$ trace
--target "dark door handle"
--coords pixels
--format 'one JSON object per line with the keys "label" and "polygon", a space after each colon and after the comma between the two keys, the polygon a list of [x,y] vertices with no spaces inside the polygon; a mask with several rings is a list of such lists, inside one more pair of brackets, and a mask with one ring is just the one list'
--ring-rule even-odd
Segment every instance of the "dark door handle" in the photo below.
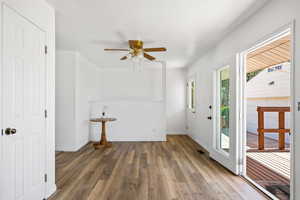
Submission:
{"label": "dark door handle", "polygon": [[12,129],[10,128],[6,128],[5,131],[6,136],[7,135],[11,135],[16,134],[17,130],[13,128]]}
{"label": "dark door handle", "polygon": [[212,117],[210,116],[206,118],[209,120],[212,120]]}
{"label": "dark door handle", "polygon": [[5,134],[8,135],[12,134],[11,133],[11,128],[6,128],[5,130]]}
{"label": "dark door handle", "polygon": [[17,130],[13,128],[12,130],[11,128],[11,134],[16,134]]}

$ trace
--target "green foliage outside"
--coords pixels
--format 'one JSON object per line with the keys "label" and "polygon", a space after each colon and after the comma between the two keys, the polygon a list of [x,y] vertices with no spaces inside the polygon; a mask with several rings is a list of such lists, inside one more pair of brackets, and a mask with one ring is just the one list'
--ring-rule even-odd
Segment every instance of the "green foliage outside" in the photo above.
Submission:
{"label": "green foliage outside", "polygon": [[230,99],[229,90],[229,86],[230,80],[228,79],[226,79],[221,81],[221,117],[221,132],[226,135],[228,136],[229,134],[229,119],[230,109],[229,104],[230,102],[229,97]]}
{"label": "green foliage outside", "polygon": [[249,81],[260,73],[263,69],[262,69],[252,72],[247,73],[246,77],[247,75],[247,83]]}

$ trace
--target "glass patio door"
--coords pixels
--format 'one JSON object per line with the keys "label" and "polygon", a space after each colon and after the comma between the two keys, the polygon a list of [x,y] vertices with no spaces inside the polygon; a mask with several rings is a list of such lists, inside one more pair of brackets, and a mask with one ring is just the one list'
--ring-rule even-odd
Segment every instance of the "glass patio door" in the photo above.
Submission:
{"label": "glass patio door", "polygon": [[238,174],[237,157],[237,141],[235,131],[234,117],[236,116],[234,112],[235,111],[234,102],[232,97],[235,92],[233,89],[232,73],[232,69],[229,65],[216,70],[214,73],[214,129],[213,146],[213,150],[211,154],[211,157],[233,172],[233,173]]}

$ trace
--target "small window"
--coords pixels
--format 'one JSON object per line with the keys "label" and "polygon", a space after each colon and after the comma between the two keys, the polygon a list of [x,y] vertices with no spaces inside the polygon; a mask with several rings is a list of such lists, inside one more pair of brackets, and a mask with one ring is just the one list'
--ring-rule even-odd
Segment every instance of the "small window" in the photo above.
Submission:
{"label": "small window", "polygon": [[187,85],[188,89],[187,93],[188,95],[188,109],[193,112],[195,112],[195,103],[196,105],[195,99],[196,101],[195,92],[195,80],[190,80]]}

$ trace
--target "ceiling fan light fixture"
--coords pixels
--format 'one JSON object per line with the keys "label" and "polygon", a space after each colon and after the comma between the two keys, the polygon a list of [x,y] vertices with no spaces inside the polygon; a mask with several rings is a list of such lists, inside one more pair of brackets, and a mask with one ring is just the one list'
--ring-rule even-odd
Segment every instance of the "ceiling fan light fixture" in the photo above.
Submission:
{"label": "ceiling fan light fixture", "polygon": [[[168,50],[164,47],[148,48],[144,48],[143,45],[144,44],[143,41],[139,40],[130,40],[128,41],[129,49],[103,49],[106,51],[129,51],[129,53],[125,56],[124,56],[119,60],[125,60],[130,59],[133,63],[134,66],[138,66],[139,69],[141,69],[144,61],[146,60],[153,61],[157,59],[148,53],[151,52],[161,52],[166,51]],[[138,67],[133,67],[136,68]]]}
{"label": "ceiling fan light fixture", "polygon": [[141,52],[137,54],[139,55],[135,56],[140,59],[143,59],[143,53]]}

